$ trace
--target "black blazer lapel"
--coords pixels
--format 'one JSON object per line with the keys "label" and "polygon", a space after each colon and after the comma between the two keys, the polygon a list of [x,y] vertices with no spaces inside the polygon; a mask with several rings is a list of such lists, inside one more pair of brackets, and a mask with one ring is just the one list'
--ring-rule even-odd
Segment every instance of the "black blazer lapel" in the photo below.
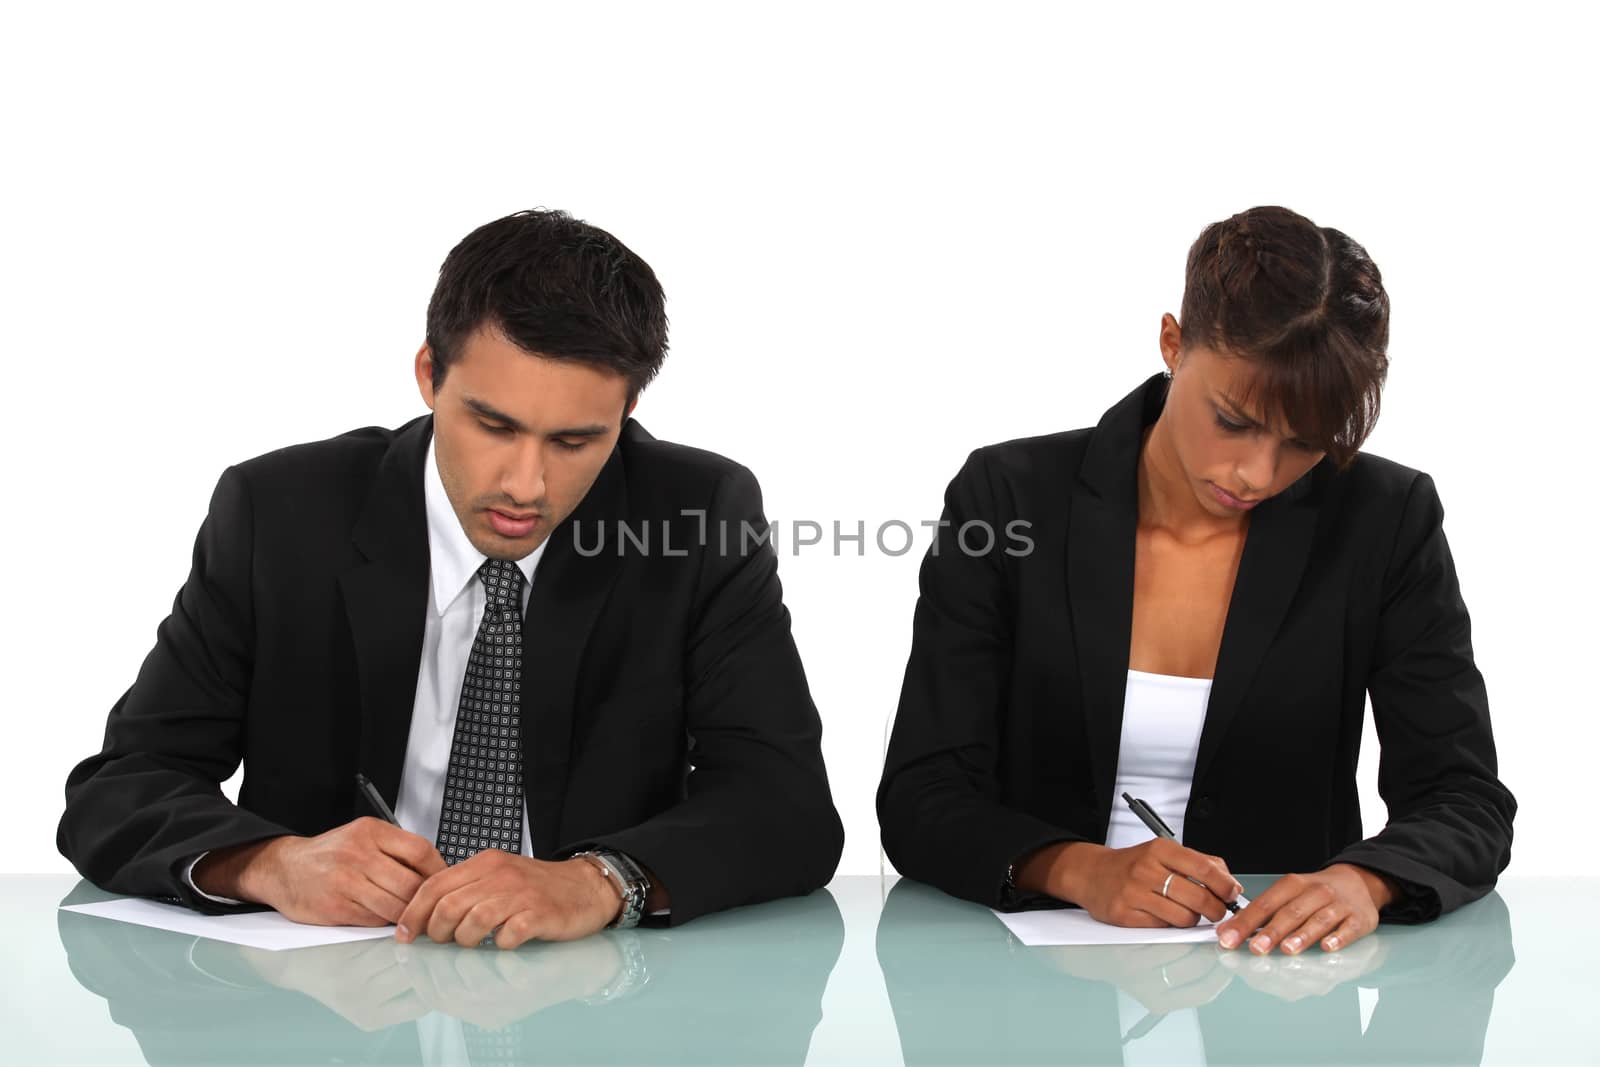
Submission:
{"label": "black blazer lapel", "polygon": [[1166,379],[1158,373],[1107,411],[1091,435],[1072,495],[1067,534],[1067,595],[1082,691],[1081,695],[1102,836],[1108,823],[1117,766],[1131,635],[1137,514],[1137,462],[1143,427],[1158,416],[1166,397]]}
{"label": "black blazer lapel", "polygon": [[[428,598],[429,554],[421,469],[432,430],[432,416],[424,416],[402,427],[382,461],[351,537],[366,560],[339,578],[357,662],[361,710],[360,771],[370,779],[392,808],[397,798],[414,699]],[[357,793],[354,802],[354,815],[373,814]]]}
{"label": "black blazer lapel", "polygon": [[1319,473],[1329,461],[1325,460],[1284,491],[1257,506],[1250,514],[1250,524],[1229,604],[1193,776],[1196,793],[1244,699],[1301,583],[1316,529]]}
{"label": "black blazer lapel", "polygon": [[[570,758],[579,669],[588,640],[621,566],[617,525],[627,519],[628,496],[620,440],[587,494],[569,518],[553,530],[533,582],[524,624],[523,675],[523,762],[531,844],[536,856],[549,857],[564,843],[559,839]],[[622,435],[646,433],[630,419],[624,425]],[[575,529],[585,551],[578,552]],[[594,551],[603,538],[603,550]]]}

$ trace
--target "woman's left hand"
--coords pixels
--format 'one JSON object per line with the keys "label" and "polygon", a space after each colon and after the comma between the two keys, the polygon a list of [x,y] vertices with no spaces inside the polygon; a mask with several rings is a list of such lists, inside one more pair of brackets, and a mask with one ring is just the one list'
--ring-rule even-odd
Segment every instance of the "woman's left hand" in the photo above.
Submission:
{"label": "woman's left hand", "polygon": [[1241,911],[1218,925],[1218,941],[1225,949],[1237,948],[1248,938],[1250,951],[1261,956],[1279,945],[1285,954],[1295,955],[1318,941],[1326,951],[1336,951],[1371,933],[1378,925],[1378,912],[1395,898],[1395,889],[1382,875],[1352,864],[1335,864],[1315,873],[1285,875]]}

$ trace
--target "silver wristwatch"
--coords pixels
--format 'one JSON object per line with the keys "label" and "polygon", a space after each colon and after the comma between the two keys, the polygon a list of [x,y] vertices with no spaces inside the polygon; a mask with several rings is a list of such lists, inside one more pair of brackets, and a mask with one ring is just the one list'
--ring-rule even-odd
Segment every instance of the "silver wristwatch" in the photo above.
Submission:
{"label": "silver wristwatch", "polygon": [[625,929],[637,926],[643,916],[650,883],[642,868],[625,854],[609,849],[596,849],[576,853],[573,858],[585,858],[596,865],[600,870],[617,888],[621,897],[622,907],[617,919],[610,924],[611,928]]}

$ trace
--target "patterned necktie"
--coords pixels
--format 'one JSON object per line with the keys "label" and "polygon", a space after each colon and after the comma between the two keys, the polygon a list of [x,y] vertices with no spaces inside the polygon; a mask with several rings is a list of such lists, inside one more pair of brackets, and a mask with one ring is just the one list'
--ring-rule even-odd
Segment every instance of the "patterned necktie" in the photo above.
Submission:
{"label": "patterned necktie", "polygon": [[485,849],[494,847],[519,856],[522,836],[522,753],[520,733],[520,672],[522,649],[521,590],[524,578],[515,563],[490,558],[477,572],[487,593],[487,604],[471,651],[460,697],[436,845],[447,865],[453,865]]}

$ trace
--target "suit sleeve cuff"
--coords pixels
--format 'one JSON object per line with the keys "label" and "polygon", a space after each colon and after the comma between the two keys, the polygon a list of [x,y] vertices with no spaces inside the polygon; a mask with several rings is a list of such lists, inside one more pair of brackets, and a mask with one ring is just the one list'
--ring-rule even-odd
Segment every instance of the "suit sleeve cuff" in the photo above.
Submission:
{"label": "suit sleeve cuff", "polygon": [[200,896],[217,903],[231,905],[239,905],[246,902],[225,897],[210,894],[200,889],[194,882],[192,876],[193,870],[200,860],[209,854],[210,849],[194,857],[183,869],[182,876],[184,882],[190,889]]}

